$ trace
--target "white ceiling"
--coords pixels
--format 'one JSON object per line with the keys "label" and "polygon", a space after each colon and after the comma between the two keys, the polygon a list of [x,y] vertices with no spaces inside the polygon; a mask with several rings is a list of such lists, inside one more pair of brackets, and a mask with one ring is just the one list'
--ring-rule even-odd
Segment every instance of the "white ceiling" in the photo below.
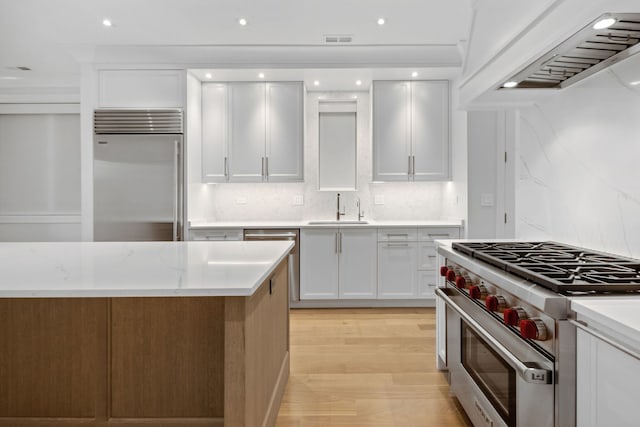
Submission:
{"label": "white ceiling", "polygon": [[[296,68],[302,70],[336,68],[355,69],[355,74],[345,74],[349,80],[365,68],[369,76],[384,78],[386,68],[392,76],[402,68],[461,67],[462,55],[460,49],[468,35],[471,17],[471,0],[166,0],[0,0],[0,88],[27,86],[79,86],[80,61],[109,65],[118,62],[133,64],[179,63],[193,69],[271,67],[271,69]],[[326,34],[345,34],[354,37],[350,46],[327,46],[323,41]],[[110,29],[101,25],[104,18],[110,18],[114,24]],[[242,16],[249,21],[244,28],[236,22]],[[28,66],[32,71],[16,71],[15,66]],[[379,17],[387,19],[384,27],[376,24]]]}

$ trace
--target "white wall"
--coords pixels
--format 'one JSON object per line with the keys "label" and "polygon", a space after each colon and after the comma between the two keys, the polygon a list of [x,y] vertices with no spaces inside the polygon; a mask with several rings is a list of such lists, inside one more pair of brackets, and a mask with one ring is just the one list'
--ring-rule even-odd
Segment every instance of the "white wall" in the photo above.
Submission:
{"label": "white wall", "polygon": [[517,237],[528,239],[551,239],[634,257],[640,258],[640,110],[640,85],[632,86],[631,81],[640,81],[640,54],[560,92],[538,104],[520,111],[519,130],[519,158],[516,195],[517,215]]}
{"label": "white wall", "polygon": [[[465,217],[459,200],[466,198],[466,193],[451,182],[371,183],[372,161],[370,96],[368,92],[308,92],[306,96],[306,121],[304,155],[304,183],[214,184],[190,184],[190,221],[225,221],[334,219],[336,214],[336,191],[318,191],[318,102],[320,97],[332,99],[341,98],[352,99],[357,95],[357,192],[340,191],[347,211],[344,219],[355,219],[357,215],[355,199],[359,197],[367,220],[418,220],[459,219]],[[459,129],[465,122],[464,113],[456,112],[455,128],[452,134],[458,145],[464,145],[465,132]],[[304,200],[304,206],[294,206],[294,197],[302,195]],[[382,196],[385,204],[374,204],[375,196]],[[459,166],[453,172],[462,173],[463,168]],[[445,197],[448,197],[450,206],[445,208]],[[247,203],[237,203],[240,199]]]}
{"label": "white wall", "polygon": [[80,239],[80,124],[78,104],[2,104],[0,108],[0,241],[71,241]]}

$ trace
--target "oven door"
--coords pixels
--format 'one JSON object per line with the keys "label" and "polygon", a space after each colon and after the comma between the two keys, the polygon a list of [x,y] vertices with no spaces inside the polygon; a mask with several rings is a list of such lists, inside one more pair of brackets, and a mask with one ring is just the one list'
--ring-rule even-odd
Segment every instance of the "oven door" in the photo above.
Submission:
{"label": "oven door", "polygon": [[530,346],[477,304],[456,290],[448,288],[437,289],[438,296],[446,303],[447,327],[447,348],[452,391],[457,397],[475,426],[532,427],[554,427],[554,403],[553,362]]}

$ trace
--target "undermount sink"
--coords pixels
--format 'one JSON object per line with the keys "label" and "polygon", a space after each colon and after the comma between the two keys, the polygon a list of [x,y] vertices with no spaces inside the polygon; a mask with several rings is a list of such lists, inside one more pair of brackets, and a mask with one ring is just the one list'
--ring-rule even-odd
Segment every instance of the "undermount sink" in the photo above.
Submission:
{"label": "undermount sink", "polygon": [[360,220],[315,220],[311,221],[308,221],[308,225],[362,225],[369,224],[369,222],[368,221]]}

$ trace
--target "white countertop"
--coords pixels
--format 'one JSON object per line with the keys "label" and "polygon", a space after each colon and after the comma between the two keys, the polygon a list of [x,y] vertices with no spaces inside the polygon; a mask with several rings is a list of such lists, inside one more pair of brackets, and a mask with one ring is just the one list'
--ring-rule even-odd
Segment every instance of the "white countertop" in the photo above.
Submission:
{"label": "white countertop", "polygon": [[608,333],[614,333],[628,339],[635,341],[636,345],[640,344],[640,296],[608,296],[606,297],[588,297],[572,298],[571,305],[571,310],[577,314],[578,320],[584,321],[591,327],[598,329],[606,329],[601,332]]}
{"label": "white countertop", "polygon": [[250,296],[287,255],[295,243],[286,241],[250,242],[238,241],[234,242],[93,242],[37,243],[0,243],[0,297],[65,297],[198,296]]}
{"label": "white countertop", "polygon": [[[190,229],[214,228],[311,228],[352,227],[368,227],[372,228],[393,227],[462,227],[464,223],[460,220],[413,220],[391,221],[381,221],[371,220],[364,218],[367,224],[349,224],[350,219],[344,219],[339,222],[328,224],[309,224],[310,221],[316,221],[316,219],[311,220],[270,221],[236,221],[232,222],[226,221],[190,221]],[[321,221],[331,221],[331,219],[317,219]]]}

